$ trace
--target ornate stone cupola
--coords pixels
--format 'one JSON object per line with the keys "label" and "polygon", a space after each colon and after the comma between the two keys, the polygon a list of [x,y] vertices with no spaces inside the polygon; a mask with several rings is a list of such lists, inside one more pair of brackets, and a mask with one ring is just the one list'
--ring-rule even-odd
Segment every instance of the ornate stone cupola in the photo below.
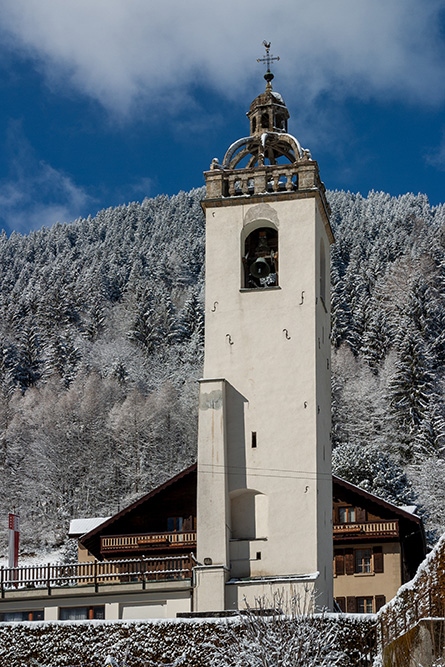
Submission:
{"label": "ornate stone cupola", "polygon": [[213,159],[209,171],[205,172],[207,190],[206,201],[222,198],[245,196],[255,197],[278,192],[283,196],[315,189],[319,191],[327,216],[331,213],[325,195],[325,186],[320,180],[317,162],[313,160],[310,151],[302,147],[297,139],[288,132],[289,113],[283,97],[272,89],[273,75],[270,70],[271,61],[280,59],[269,55],[270,43],[264,43],[266,50],[266,57],[258,60],[267,64],[265,92],[257,96],[253,101],[247,114],[250,124],[250,135],[237,140],[228,149],[221,164],[217,158]]}
{"label": "ornate stone cupola", "polygon": [[267,133],[287,132],[287,122],[289,114],[282,96],[272,90],[272,87],[269,83],[265,93],[261,94],[253,101],[247,114],[250,121],[250,130],[251,136]]}

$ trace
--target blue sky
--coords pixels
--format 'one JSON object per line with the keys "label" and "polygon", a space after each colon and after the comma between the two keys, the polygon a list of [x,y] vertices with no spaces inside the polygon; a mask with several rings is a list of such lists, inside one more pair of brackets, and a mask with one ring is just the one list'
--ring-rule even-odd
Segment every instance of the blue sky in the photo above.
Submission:
{"label": "blue sky", "polygon": [[291,115],[289,129],[318,161],[325,186],[356,191],[382,190],[394,194],[425,192],[433,205],[445,202],[445,0],[321,0],[241,1],[167,0],[36,0],[1,0],[0,13],[0,228],[24,232],[96,213],[101,208],[200,186],[212,157],[222,158],[229,144],[248,133],[246,113],[253,98],[264,90],[264,67],[255,61],[263,55],[262,39],[272,41],[272,53],[281,57],[275,67],[274,89],[283,94]]}

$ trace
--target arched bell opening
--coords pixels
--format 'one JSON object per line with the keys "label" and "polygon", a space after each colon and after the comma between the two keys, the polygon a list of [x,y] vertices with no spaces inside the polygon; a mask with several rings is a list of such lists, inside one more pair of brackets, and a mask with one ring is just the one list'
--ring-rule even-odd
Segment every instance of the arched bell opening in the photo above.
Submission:
{"label": "arched bell opening", "polygon": [[251,231],[245,239],[244,244],[242,257],[243,269],[242,273],[243,277],[243,283],[242,287],[250,289],[257,289],[278,286],[278,232],[276,228],[271,226],[262,226]]}

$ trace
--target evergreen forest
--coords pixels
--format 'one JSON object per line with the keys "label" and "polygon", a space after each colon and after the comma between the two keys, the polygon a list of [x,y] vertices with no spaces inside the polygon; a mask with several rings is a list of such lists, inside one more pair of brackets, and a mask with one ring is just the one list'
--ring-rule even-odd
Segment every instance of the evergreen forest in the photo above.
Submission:
{"label": "evergreen forest", "polygon": [[[66,540],[69,519],[90,516],[108,516],[196,460],[198,378],[202,374],[204,318],[204,218],[200,204],[203,188],[103,210],[95,216],[21,235],[0,235],[0,517],[0,555],[7,554],[7,514],[13,507],[21,514],[21,549],[29,553],[59,546]],[[417,505],[424,516],[431,543],[445,528],[445,206],[431,207],[426,196],[408,194],[395,198],[381,192],[370,192],[367,197],[338,190],[328,193],[336,242],[331,249],[333,448],[333,472],[399,505]]]}

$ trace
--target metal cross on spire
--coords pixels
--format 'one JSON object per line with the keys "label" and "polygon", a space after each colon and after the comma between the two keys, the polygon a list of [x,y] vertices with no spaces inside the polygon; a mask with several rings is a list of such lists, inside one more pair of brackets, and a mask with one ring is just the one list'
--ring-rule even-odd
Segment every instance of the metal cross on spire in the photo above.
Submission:
{"label": "metal cross on spire", "polygon": [[263,44],[266,50],[266,55],[262,58],[257,58],[257,62],[266,64],[267,68],[266,75],[265,73],[264,77],[267,82],[268,86],[272,87],[270,83],[274,77],[270,70],[270,66],[273,61],[278,61],[280,60],[279,56],[275,57],[270,54],[270,49],[271,43],[264,40]]}

